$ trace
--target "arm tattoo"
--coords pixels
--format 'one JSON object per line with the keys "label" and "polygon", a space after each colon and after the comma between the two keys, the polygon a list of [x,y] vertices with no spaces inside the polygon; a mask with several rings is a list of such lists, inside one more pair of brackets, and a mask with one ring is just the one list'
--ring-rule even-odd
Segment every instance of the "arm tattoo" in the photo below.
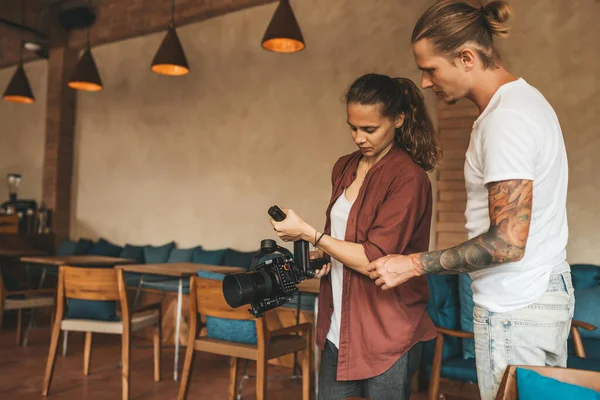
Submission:
{"label": "arm tattoo", "polygon": [[488,184],[490,225],[488,232],[447,250],[413,254],[411,258],[416,270],[420,273],[427,274],[441,274],[471,272],[490,267],[494,265],[517,261],[524,256],[530,224],[532,203],[532,194],[533,182],[529,180],[508,180]]}

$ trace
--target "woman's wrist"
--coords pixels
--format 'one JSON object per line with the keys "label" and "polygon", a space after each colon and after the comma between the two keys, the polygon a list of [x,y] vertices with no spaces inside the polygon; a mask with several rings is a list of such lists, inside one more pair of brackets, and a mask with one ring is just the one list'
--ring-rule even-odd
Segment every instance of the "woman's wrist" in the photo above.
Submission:
{"label": "woman's wrist", "polygon": [[315,237],[317,234],[317,230],[308,224],[306,224],[305,228],[303,231],[302,235],[302,239],[314,245],[315,241],[316,241]]}

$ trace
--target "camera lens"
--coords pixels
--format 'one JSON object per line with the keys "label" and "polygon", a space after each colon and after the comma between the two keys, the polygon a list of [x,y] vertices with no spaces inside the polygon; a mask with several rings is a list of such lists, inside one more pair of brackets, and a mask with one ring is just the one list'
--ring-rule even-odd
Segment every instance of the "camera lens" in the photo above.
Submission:
{"label": "camera lens", "polygon": [[263,270],[254,272],[225,275],[222,286],[224,296],[226,301],[230,307],[235,308],[251,303],[255,299],[260,300],[270,296],[273,289],[277,287],[275,276]]}

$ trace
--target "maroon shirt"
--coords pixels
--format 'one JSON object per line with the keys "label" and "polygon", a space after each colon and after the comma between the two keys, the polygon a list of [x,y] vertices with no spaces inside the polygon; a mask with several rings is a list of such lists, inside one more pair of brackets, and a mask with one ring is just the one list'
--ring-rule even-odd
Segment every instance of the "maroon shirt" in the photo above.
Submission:
{"label": "maroon shirt", "polygon": [[[429,297],[426,276],[414,278],[392,290],[383,291],[368,277],[345,266],[343,274],[342,308],[337,375],[337,380],[360,380],[376,376],[386,371],[406,352],[416,343],[435,338],[436,330],[425,309]],[[409,254],[428,250],[432,209],[431,183],[425,171],[416,164],[404,150],[394,147],[370,169],[366,176],[348,217],[345,241],[363,244],[368,260],[373,261],[388,254]],[[332,195],[326,214],[325,233],[330,234],[330,212],[336,200],[355,179],[361,153],[356,152],[339,159],[334,166],[332,176]],[[316,343],[323,350],[330,327],[333,308],[332,289],[330,275],[321,278]]]}

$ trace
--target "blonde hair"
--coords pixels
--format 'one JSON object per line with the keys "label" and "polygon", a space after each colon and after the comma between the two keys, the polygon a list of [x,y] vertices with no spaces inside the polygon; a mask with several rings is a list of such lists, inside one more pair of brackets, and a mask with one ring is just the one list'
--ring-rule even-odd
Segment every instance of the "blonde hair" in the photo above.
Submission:
{"label": "blonde hair", "polygon": [[479,7],[474,6],[463,0],[443,0],[433,5],[423,14],[414,27],[411,42],[414,43],[422,39],[430,40],[438,52],[454,57],[457,56],[456,51],[467,42],[473,42],[485,68],[499,67],[500,63],[500,56],[493,42],[494,35],[505,39],[509,34],[509,28],[505,24],[512,14],[511,8],[505,0],[495,0]]}

